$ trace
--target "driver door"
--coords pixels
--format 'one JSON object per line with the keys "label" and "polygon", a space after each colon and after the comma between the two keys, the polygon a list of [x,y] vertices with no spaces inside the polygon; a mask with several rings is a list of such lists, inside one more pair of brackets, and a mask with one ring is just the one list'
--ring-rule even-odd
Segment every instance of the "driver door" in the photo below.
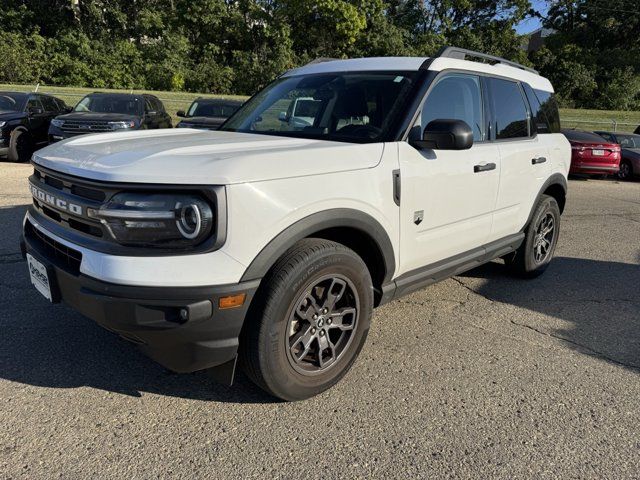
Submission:
{"label": "driver door", "polygon": [[421,136],[425,126],[435,119],[452,119],[463,120],[472,128],[474,135],[474,145],[468,150],[417,149],[408,142],[399,142],[399,155],[401,182],[400,229],[400,273],[405,273],[469,251],[487,243],[491,230],[499,183],[500,159],[497,145],[487,141],[488,120],[483,99],[483,83],[480,77],[472,74],[446,73],[437,79],[427,94],[420,114],[411,132],[413,138]]}

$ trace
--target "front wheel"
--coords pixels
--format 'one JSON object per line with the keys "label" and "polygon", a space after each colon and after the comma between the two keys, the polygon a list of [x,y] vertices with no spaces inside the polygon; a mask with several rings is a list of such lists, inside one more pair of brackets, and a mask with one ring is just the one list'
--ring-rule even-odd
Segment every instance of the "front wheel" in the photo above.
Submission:
{"label": "front wheel", "polygon": [[304,239],[284,254],[264,280],[264,288],[251,308],[241,343],[241,360],[245,371],[254,382],[272,395],[289,401],[309,398],[330,388],[344,376],[354,362],[366,340],[373,308],[373,290],[370,274],[362,259],[353,251],[338,243],[320,239]]}
{"label": "front wheel", "polygon": [[559,236],[560,220],[560,210],[555,198],[543,194],[525,231],[525,239],[517,251],[505,258],[505,262],[509,265],[514,272],[527,277],[536,277],[544,272],[552,260]]}
{"label": "front wheel", "polygon": [[10,138],[10,143],[8,151],[7,159],[12,162],[28,162],[33,152],[33,146],[29,134],[22,130],[14,130]]}

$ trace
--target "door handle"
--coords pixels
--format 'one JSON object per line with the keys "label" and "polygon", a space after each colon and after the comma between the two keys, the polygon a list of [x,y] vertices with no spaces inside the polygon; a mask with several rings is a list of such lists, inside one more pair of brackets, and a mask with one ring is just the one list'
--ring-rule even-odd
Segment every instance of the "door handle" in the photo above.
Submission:
{"label": "door handle", "polygon": [[476,173],[494,170],[496,169],[496,164],[494,163],[486,163],[488,164],[476,165],[474,167],[474,173]]}
{"label": "door handle", "polygon": [[532,165],[534,165],[544,163],[547,161],[546,157],[540,156],[542,157],[533,158],[531,161]]}

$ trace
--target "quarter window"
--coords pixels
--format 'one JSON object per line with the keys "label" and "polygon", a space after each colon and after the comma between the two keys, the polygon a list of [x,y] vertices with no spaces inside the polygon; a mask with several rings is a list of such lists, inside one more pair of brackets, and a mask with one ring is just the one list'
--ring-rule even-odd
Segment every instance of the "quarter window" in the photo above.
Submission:
{"label": "quarter window", "polygon": [[559,133],[561,130],[561,126],[558,105],[554,94],[550,92],[539,90],[534,90],[536,96],[540,103],[540,110],[546,117],[548,121],[551,134],[552,133]]}
{"label": "quarter window", "polygon": [[423,130],[432,120],[452,119],[465,121],[473,131],[475,142],[485,140],[481,89],[479,77],[465,74],[450,74],[439,80],[430,92],[423,106],[420,122]]}
{"label": "quarter window", "polygon": [[528,115],[528,111],[519,84],[508,80],[493,78],[488,79],[491,91],[492,104],[494,115],[494,124],[496,140],[529,137],[530,133]]}

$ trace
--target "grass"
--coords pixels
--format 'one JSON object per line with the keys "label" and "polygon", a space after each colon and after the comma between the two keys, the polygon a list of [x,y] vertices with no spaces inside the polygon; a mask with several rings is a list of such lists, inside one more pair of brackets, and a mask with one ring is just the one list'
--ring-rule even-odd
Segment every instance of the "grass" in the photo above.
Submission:
{"label": "grass", "polygon": [[[614,130],[614,122],[617,122],[617,131],[633,131],[640,123],[640,112],[634,111],[612,111],[577,109],[560,109],[560,115],[563,128],[576,128],[584,130]],[[183,92],[155,91],[151,92],[140,90],[133,90],[134,93],[152,93],[162,100],[166,109],[171,114],[175,125],[179,119],[175,113],[179,110],[186,110],[192,101],[197,97],[216,98],[225,98],[246,99],[244,96],[202,94]],[[38,91],[52,94],[62,99],[69,105],[74,105],[86,94],[96,91],[131,92],[131,90],[117,90],[86,88],[41,86]],[[22,85],[0,84],[0,90],[8,90],[29,92],[33,90],[34,85]]]}

